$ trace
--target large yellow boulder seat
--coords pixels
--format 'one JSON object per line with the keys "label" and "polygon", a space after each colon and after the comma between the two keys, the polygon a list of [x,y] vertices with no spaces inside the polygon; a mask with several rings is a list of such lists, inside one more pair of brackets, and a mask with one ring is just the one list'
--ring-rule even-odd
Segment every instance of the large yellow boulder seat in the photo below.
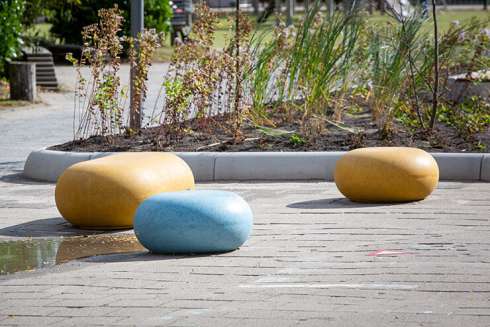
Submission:
{"label": "large yellow boulder seat", "polygon": [[189,190],[195,188],[193,173],[187,164],[174,154],[153,152],[123,153],[78,163],[68,167],[58,179],[55,192],[55,198],[57,207],[62,216],[70,223],[80,228],[101,229],[118,229],[131,228],[136,210],[140,203],[150,196],[163,192]]}
{"label": "large yellow boulder seat", "polygon": [[357,202],[404,202],[421,200],[427,197],[437,185],[439,177],[439,171],[437,163],[431,155],[424,151],[416,148],[402,147],[375,147],[358,149],[348,152],[337,161],[334,174],[335,183],[342,194],[351,200]]}

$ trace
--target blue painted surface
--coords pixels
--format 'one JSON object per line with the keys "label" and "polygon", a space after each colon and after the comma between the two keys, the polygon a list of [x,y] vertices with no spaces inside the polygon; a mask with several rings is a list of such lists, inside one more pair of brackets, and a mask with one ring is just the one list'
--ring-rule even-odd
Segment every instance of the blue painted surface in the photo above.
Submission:
{"label": "blue painted surface", "polygon": [[242,245],[247,239],[251,231],[253,222],[253,214],[247,202],[238,195],[232,192],[205,190],[198,191],[166,192],[148,198],[138,207],[134,221],[134,229],[136,236],[143,246],[155,253],[202,253],[231,251]]}

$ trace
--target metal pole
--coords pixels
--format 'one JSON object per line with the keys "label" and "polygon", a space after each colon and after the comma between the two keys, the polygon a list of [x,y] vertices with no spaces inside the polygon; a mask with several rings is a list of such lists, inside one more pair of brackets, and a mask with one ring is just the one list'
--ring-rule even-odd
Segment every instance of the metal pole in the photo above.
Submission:
{"label": "metal pole", "polygon": [[[130,129],[134,131],[138,131],[141,127],[142,121],[142,117],[141,112],[142,102],[141,95],[137,96],[135,88],[136,87],[135,83],[136,69],[138,68],[133,65],[131,66],[130,81]],[[134,40],[137,40],[139,34],[143,32],[144,28],[144,0],[131,0],[131,9],[130,13],[131,29],[131,35]],[[138,43],[135,41],[136,50],[139,52]]]}
{"label": "metal pole", "polygon": [[335,4],[333,0],[327,0],[327,7],[329,16],[333,16],[334,12],[334,8]]}
{"label": "metal pole", "polygon": [[259,14],[259,1],[257,0],[252,0],[252,3],[254,15],[258,16]]}
{"label": "metal pole", "polygon": [[379,0],[379,6],[380,12],[383,16],[386,12],[386,7],[385,0]]}
{"label": "metal pole", "polygon": [[293,24],[294,8],[294,0],[286,0],[287,2],[287,18],[286,25],[289,26]]}
{"label": "metal pole", "polygon": [[235,118],[234,135],[235,139],[238,139],[240,131],[241,109],[240,111],[241,86],[240,55],[240,37],[241,39],[240,31],[240,0],[236,0],[235,15],[235,45],[236,49],[235,68],[235,87],[234,110]]}
{"label": "metal pole", "polygon": [[279,25],[280,21],[280,17],[282,9],[282,4],[281,0],[270,0],[275,2],[274,8],[276,12],[276,25]]}
{"label": "metal pole", "polygon": [[488,0],[483,0],[483,10],[487,10],[488,8]]}

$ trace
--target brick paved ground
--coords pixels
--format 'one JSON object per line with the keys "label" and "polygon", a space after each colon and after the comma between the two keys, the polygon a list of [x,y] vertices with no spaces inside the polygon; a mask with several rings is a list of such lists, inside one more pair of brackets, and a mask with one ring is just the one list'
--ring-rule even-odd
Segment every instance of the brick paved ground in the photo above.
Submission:
{"label": "brick paved ground", "polygon": [[[442,183],[428,200],[417,203],[394,205],[358,205],[343,199],[332,183],[225,183],[221,184],[201,184],[199,188],[212,188],[236,191],[249,201],[255,213],[254,231],[249,241],[240,250],[220,255],[186,256],[158,256],[144,252],[98,256],[32,272],[24,272],[0,277],[0,325],[70,326],[75,325],[206,326],[490,326],[490,184],[476,183]],[[15,170],[4,168],[0,182],[0,240],[33,237],[54,238],[85,233],[70,228],[59,216],[53,202],[54,185],[29,182],[21,179]]]}

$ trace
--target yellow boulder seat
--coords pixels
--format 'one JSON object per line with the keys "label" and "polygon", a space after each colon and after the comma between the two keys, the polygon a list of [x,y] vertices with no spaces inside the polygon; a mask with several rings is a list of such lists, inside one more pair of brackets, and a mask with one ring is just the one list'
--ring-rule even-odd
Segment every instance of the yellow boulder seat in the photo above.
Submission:
{"label": "yellow boulder seat", "polygon": [[150,196],[163,192],[188,190],[195,188],[193,173],[187,164],[174,154],[154,152],[143,152],[139,153],[123,153],[78,163],[68,167],[58,179],[55,192],[55,198],[57,207],[62,216],[69,222],[77,227],[93,229],[118,229],[131,228],[136,210],[140,203]]}
{"label": "yellow boulder seat", "polygon": [[374,147],[357,149],[349,152],[344,155],[337,161],[334,174],[335,183],[342,194],[351,200],[357,202],[404,202],[421,200],[427,197],[437,185],[439,177],[439,168],[433,157],[425,151],[416,148],[400,147]]}

